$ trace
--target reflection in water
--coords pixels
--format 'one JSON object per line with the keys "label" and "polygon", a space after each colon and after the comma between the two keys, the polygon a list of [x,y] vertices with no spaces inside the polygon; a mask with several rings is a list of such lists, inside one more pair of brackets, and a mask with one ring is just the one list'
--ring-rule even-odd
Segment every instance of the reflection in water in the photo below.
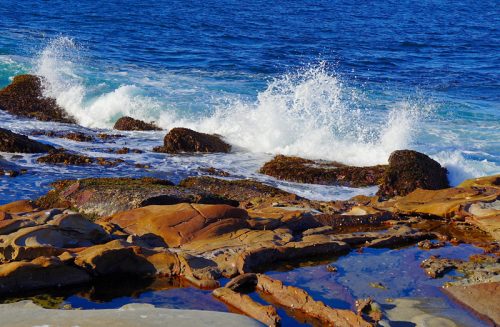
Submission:
{"label": "reflection in water", "polygon": [[[431,301],[439,304],[430,309],[424,306],[419,306],[427,315],[436,316],[452,321],[459,326],[468,325],[481,326],[482,323],[449,300],[441,291],[440,285],[458,276],[452,274],[440,279],[430,279],[420,267],[420,262],[432,255],[440,255],[447,258],[464,259],[473,254],[483,253],[481,249],[467,243],[424,251],[416,246],[395,249],[379,249],[365,248],[363,252],[353,251],[347,255],[336,258],[321,258],[317,260],[305,262],[291,262],[275,267],[270,267],[266,274],[287,284],[303,288],[315,299],[339,309],[353,309],[356,299],[370,297],[380,304],[384,311],[391,310],[392,317],[402,317],[406,309],[397,310],[401,298]],[[158,307],[238,312],[215,299],[209,290],[202,290],[195,288],[181,278],[144,279],[131,277],[99,279],[90,285],[42,293],[27,294],[22,297],[4,299],[2,303],[29,299],[46,308],[63,308],[100,309],[118,308],[128,303],[147,303]],[[277,306],[284,326],[319,325],[317,321],[309,320],[298,312]],[[273,303],[272,298],[265,294],[251,292],[249,297],[262,304]],[[326,264],[333,264],[337,269],[336,273],[326,270]],[[369,286],[381,283],[386,288],[378,288]],[[227,283],[227,279],[222,279],[221,284]]]}

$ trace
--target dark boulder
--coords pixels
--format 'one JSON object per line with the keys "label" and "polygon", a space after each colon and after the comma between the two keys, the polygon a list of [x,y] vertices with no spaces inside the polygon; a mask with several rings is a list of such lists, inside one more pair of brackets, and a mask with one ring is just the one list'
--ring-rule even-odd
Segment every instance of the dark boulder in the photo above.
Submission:
{"label": "dark boulder", "polygon": [[389,165],[384,176],[383,181],[377,194],[384,197],[403,196],[408,194],[418,188],[432,190],[448,188],[449,184],[447,177],[447,170],[441,166],[438,162],[432,159],[426,155],[412,150],[397,150],[392,153],[389,158]]}
{"label": "dark boulder", "polygon": [[386,166],[380,165],[368,167],[359,167],[349,166],[336,162],[320,161],[316,161],[295,157],[278,155],[264,165],[260,170],[261,173],[283,180],[300,183],[305,183],[327,185],[337,185],[355,187],[359,187],[370,186],[379,184],[382,179]]}
{"label": "dark boulder", "polygon": [[26,136],[14,133],[8,130],[0,128],[0,152],[23,153],[46,153],[55,148],[51,146],[30,139]]}
{"label": "dark boulder", "polygon": [[175,153],[186,152],[198,152],[207,153],[220,152],[227,153],[231,151],[231,146],[223,141],[219,136],[201,133],[185,128],[174,128],[164,137],[164,145],[159,147],[153,148],[155,152]]}
{"label": "dark boulder", "polygon": [[127,131],[158,131],[162,129],[152,123],[147,123],[143,121],[139,120],[126,116],[117,120],[114,126],[114,129],[118,130]]}
{"label": "dark boulder", "polygon": [[40,77],[26,74],[17,76],[13,79],[12,83],[0,91],[0,108],[14,115],[37,119],[43,121],[51,121],[65,123],[76,123],[75,119],[66,113],[64,109],[57,104],[55,99],[46,97],[43,94],[42,82]]}

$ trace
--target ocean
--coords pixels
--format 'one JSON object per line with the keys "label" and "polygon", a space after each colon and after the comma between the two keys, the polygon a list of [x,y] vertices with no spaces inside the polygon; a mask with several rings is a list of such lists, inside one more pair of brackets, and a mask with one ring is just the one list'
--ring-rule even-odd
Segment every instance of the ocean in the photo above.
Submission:
{"label": "ocean", "polygon": [[[258,173],[259,167],[276,154],[296,155],[308,158],[331,160],[361,166],[386,163],[391,152],[398,149],[414,149],[428,154],[447,168],[451,184],[456,185],[468,178],[500,173],[500,11],[498,1],[391,1],[369,2],[339,1],[256,1],[246,2],[230,0],[189,1],[89,1],[85,0],[15,1],[0,0],[0,87],[7,86],[15,75],[29,72],[44,77],[46,95],[54,97],[61,106],[78,120],[80,126],[21,119],[0,111],[0,127],[27,134],[37,130],[74,130],[94,134],[110,130],[117,119],[124,115],[155,122],[166,130],[180,126],[220,135],[234,147],[232,153],[189,156],[152,153],[151,148],[161,144],[166,132],[119,132],[127,136],[113,142],[81,142],[38,136],[32,138],[90,155],[125,159],[125,164],[110,168],[98,166],[73,167],[41,165],[36,163],[37,155],[1,154],[4,160],[27,169],[29,173],[13,178],[0,178],[0,204],[24,198],[34,198],[46,192],[53,180],[101,176],[154,176],[178,182],[184,177],[202,174],[197,168],[214,167],[230,172],[234,178],[256,179],[312,199],[346,199],[358,194],[374,194],[376,187],[359,189],[280,182]],[[143,154],[110,155],[109,150],[125,146],[145,150]],[[146,170],[134,167],[137,162],[152,167]]]}

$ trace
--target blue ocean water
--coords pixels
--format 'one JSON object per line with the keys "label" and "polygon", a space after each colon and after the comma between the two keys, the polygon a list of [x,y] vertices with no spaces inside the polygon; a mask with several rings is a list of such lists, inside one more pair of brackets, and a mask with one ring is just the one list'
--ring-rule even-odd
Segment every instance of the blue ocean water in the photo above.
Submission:
{"label": "blue ocean water", "polygon": [[[98,168],[56,168],[37,165],[33,156],[12,156],[5,153],[4,158],[37,173],[16,179],[0,181],[0,191],[6,193],[1,202],[43,194],[51,180],[68,176],[152,174],[175,180],[190,174],[199,166],[209,165],[228,170],[236,176],[260,179],[309,197],[325,199],[348,197],[354,192],[374,191],[298,185],[278,182],[256,173],[261,164],[277,153],[332,160],[358,165],[385,163],[390,153],[396,149],[411,148],[427,153],[447,167],[453,185],[467,178],[500,172],[500,11],[497,1],[383,1],[374,3],[347,1],[252,1],[247,3],[231,0],[191,1],[88,1],[84,0],[16,1],[0,0],[0,87],[7,85],[15,74],[29,72],[44,76],[47,95],[55,97],[60,105],[77,118],[84,131],[93,132],[111,128],[115,120],[124,115],[155,122],[168,129],[179,125],[222,135],[235,149],[231,155],[180,158],[150,153],[125,156],[127,161],[152,164],[152,171],[145,172],[130,168],[102,171]],[[149,149],[162,143],[163,133],[129,133],[131,138],[114,144],[84,144],[42,137],[37,139],[92,155],[102,155],[110,147],[124,145]],[[69,129],[65,125],[26,121],[1,113],[0,126],[23,132],[38,129]]]}

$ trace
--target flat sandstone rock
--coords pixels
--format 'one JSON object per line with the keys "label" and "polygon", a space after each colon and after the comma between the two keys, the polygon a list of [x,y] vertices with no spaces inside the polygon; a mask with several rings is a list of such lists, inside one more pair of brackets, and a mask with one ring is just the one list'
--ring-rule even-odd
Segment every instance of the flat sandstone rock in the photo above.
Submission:
{"label": "flat sandstone rock", "polygon": [[0,305],[0,318],[2,325],[11,327],[38,326],[62,326],[80,326],[93,327],[110,326],[131,327],[140,326],[144,327],[155,326],[173,326],[177,327],[206,326],[216,327],[235,326],[244,327],[263,326],[254,320],[245,316],[229,313],[195,310],[185,310],[158,308],[145,304],[129,304],[117,309],[93,310],[62,310],[44,309],[27,300],[17,303]]}

